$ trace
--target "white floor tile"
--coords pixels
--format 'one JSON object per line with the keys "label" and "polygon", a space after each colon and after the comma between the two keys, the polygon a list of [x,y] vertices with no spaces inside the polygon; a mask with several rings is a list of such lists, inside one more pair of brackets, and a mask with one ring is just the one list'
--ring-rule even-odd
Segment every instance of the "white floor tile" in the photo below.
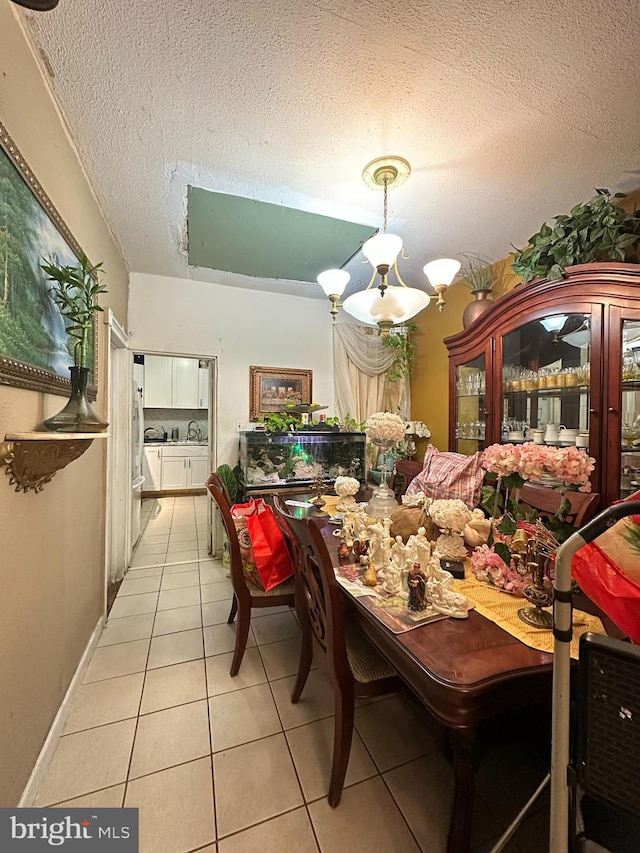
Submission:
{"label": "white floor tile", "polygon": [[114,723],[61,737],[55,751],[34,805],[43,806],[67,800],[120,783],[125,781],[132,747],[136,721],[132,719]]}
{"label": "white floor tile", "polygon": [[207,688],[208,695],[212,696],[234,691],[266,682],[267,678],[257,647],[252,647],[245,650],[239,673],[233,677],[229,676],[233,653],[223,654],[206,658]]}
{"label": "white floor tile", "polygon": [[192,571],[190,572],[173,573],[163,576],[160,590],[162,591],[195,586],[199,585],[200,580],[198,571]]}
{"label": "white floor tile", "polygon": [[145,775],[202,757],[210,753],[209,726],[206,701],[200,701],[181,705],[141,716],[138,722],[134,743],[129,774],[130,779]]}
{"label": "white floor tile", "polygon": [[281,731],[281,726],[268,684],[262,684],[256,686],[212,697],[209,701],[210,707],[211,732],[213,751],[217,752],[245,743],[263,738]]}
{"label": "white floor tile", "polygon": [[196,629],[152,638],[147,669],[154,669],[204,657],[202,629]]}
{"label": "white floor tile", "polygon": [[145,614],[150,613],[154,613],[157,605],[158,593],[153,592],[121,597],[116,599],[109,613],[109,620]]}
{"label": "white floor tile", "polygon": [[88,683],[138,672],[145,670],[150,641],[149,639],[96,648],[84,676],[83,683]]}
{"label": "white floor tile", "polygon": [[226,623],[231,609],[231,600],[221,601],[206,603],[202,605],[203,624],[204,626]]}
{"label": "white floor tile", "polygon": [[199,606],[195,605],[160,611],[156,614],[153,629],[153,636],[168,634],[194,629],[201,627],[201,610]]}
{"label": "white floor tile", "polygon": [[[230,624],[225,623],[205,627],[203,630],[205,646],[205,653],[207,657],[231,652],[235,649],[236,623]],[[247,642],[247,648],[251,647],[256,645],[255,639],[251,628],[250,627]]]}
{"label": "white floor tile", "polygon": [[138,716],[144,678],[144,672],[134,674],[80,685],[75,694],[72,707],[64,728],[63,735]]}
{"label": "white floor tile", "polygon": [[161,591],[159,596],[158,605],[158,611],[190,606],[196,605],[200,605],[200,590],[199,586],[192,586],[181,588]]}
{"label": "white floor tile", "polygon": [[103,631],[98,642],[98,647],[114,645],[147,638],[151,636],[155,613],[147,613],[141,615],[129,616],[121,618],[109,618],[106,628]]}
{"label": "white floor tile", "polygon": [[200,659],[148,671],[145,678],[141,710],[143,714],[206,698],[206,682],[204,661]]}
{"label": "white floor tile", "polygon": [[197,850],[214,841],[215,833],[211,759],[207,757],[152,774],[129,782],[124,805],[128,807],[137,807],[140,811],[140,853],[182,853]]}

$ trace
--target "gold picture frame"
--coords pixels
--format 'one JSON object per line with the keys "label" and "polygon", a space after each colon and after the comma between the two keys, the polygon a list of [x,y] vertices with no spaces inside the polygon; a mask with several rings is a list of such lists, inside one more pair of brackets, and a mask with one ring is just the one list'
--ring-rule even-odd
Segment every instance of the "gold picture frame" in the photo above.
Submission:
{"label": "gold picture frame", "polygon": [[[0,121],[0,206],[6,213],[0,225],[0,265],[3,271],[0,286],[0,384],[69,397],[71,386],[68,369],[73,363],[64,319],[49,293],[50,285],[39,265],[46,252],[53,253],[57,262],[72,266],[79,260],[82,250],[39,182],[20,153],[4,125]],[[98,329],[97,313],[94,317],[92,354],[87,395],[91,400],[96,400],[98,359]]]}
{"label": "gold picture frame", "polygon": [[250,418],[253,422],[266,414],[285,411],[287,403],[302,404],[310,404],[312,400],[312,369],[295,369],[258,366],[250,366]]}

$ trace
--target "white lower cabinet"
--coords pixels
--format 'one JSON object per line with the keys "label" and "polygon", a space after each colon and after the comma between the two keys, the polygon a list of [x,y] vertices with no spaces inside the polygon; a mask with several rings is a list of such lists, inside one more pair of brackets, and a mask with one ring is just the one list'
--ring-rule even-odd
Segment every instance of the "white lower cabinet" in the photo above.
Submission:
{"label": "white lower cabinet", "polygon": [[162,490],[175,490],[197,488],[204,488],[204,483],[209,473],[208,468],[208,457],[205,447],[189,447],[178,445],[177,446],[162,447],[161,487]]}
{"label": "white lower cabinet", "polygon": [[165,458],[163,453],[161,489],[183,489],[187,488],[187,457]]}
{"label": "white lower cabinet", "polygon": [[151,447],[145,446],[142,463],[142,473],[145,478],[145,482],[143,486],[143,491],[158,491],[161,487],[162,465],[162,448],[155,446]]}
{"label": "white lower cabinet", "polygon": [[209,470],[209,465],[207,456],[190,458],[187,473],[187,483],[189,488],[200,488],[204,487],[205,482],[211,472]]}

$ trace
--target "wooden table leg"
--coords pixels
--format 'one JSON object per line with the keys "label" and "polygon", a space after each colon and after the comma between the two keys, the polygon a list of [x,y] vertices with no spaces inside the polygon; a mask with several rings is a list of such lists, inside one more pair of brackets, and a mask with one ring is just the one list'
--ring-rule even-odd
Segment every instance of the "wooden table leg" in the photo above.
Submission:
{"label": "wooden table leg", "polygon": [[449,829],[447,847],[447,853],[466,853],[470,850],[474,794],[474,784],[477,760],[475,747],[476,741],[476,731],[474,727],[470,729],[456,730],[451,733],[453,752],[454,782],[454,794]]}

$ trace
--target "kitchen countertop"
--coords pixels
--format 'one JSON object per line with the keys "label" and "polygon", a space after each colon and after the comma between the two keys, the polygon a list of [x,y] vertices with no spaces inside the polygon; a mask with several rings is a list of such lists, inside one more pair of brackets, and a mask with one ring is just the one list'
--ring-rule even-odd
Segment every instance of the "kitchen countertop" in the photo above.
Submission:
{"label": "kitchen countertop", "polygon": [[144,442],[145,445],[162,446],[169,446],[167,445],[176,446],[208,446],[208,439],[198,440],[179,440],[175,441],[169,440],[165,441],[155,440],[148,440]]}

